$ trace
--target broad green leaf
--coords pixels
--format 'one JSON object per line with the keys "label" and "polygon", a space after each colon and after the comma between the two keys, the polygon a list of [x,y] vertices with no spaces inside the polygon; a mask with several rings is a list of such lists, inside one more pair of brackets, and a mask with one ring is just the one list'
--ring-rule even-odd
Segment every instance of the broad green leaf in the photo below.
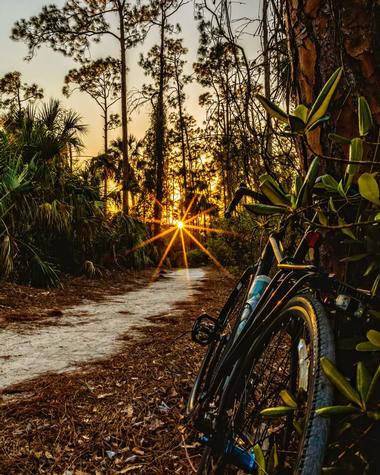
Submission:
{"label": "broad green leaf", "polygon": [[377,213],[374,218],[375,221],[380,221],[380,213]]}
{"label": "broad green leaf", "polygon": [[247,210],[252,213],[259,215],[267,215],[278,214],[282,214],[286,212],[286,210],[284,207],[269,205],[257,203],[258,204],[248,204],[244,205]]}
{"label": "broad green leaf", "polygon": [[368,253],[362,253],[360,254],[354,255],[347,257],[344,258],[339,261],[343,262],[354,262],[359,261],[363,259],[368,256]]}
{"label": "broad green leaf", "polygon": [[360,411],[359,407],[348,405],[337,405],[333,406],[329,406],[317,409],[316,412],[317,415],[322,416],[341,415],[345,415],[359,413]]}
{"label": "broad green leaf", "polygon": [[380,348],[374,345],[368,341],[364,341],[366,342],[362,342],[356,345],[356,351],[365,352],[376,351],[380,351]]}
{"label": "broad green leaf", "polygon": [[376,262],[374,261],[370,263],[367,267],[364,273],[363,274],[364,278],[365,277],[371,274],[372,272],[376,267]]}
{"label": "broad green leaf", "polygon": [[318,211],[317,213],[319,222],[323,225],[328,225],[328,220],[324,213],[322,211]]}
{"label": "broad green leaf", "polygon": [[310,193],[314,185],[316,179],[318,175],[319,162],[319,158],[315,157],[310,165],[302,186],[297,198],[296,203],[296,208],[307,204],[310,197]]}
{"label": "broad green leaf", "polygon": [[[349,160],[354,162],[358,162],[362,161],[363,157],[363,140],[360,138],[353,138],[351,141],[349,149]],[[346,173],[351,176],[355,175],[358,171],[360,165],[352,164],[348,164],[346,169]]]}
{"label": "broad green leaf", "polygon": [[380,395],[380,365],[379,365],[372,379],[367,395],[367,402],[371,402],[372,399],[376,396],[377,396],[377,401],[375,402],[379,402],[380,398],[379,393]]}
{"label": "broad green leaf", "polygon": [[338,187],[338,183],[335,179],[335,178],[330,175],[326,174],[321,177],[321,180],[327,189],[331,189],[333,191],[337,191]]}
{"label": "broad green leaf", "polygon": [[343,70],[342,66],[333,73],[322,89],[316,100],[313,105],[308,115],[307,125],[312,124],[324,116],[327,110],[331,100],[341,78]]}
{"label": "broad green leaf", "polygon": [[332,383],[346,398],[360,406],[361,404],[360,396],[357,392],[335,366],[327,358],[323,357],[321,359],[321,365],[325,373],[328,378]]}
{"label": "broad green leaf", "polygon": [[331,210],[332,211],[336,213],[337,213],[337,210],[336,210],[334,202],[332,197],[330,197],[329,200],[329,207]]}
{"label": "broad green leaf", "polygon": [[284,403],[288,406],[294,409],[298,408],[297,407],[297,403],[293,395],[286,389],[280,391],[280,396]]}
{"label": "broad green leaf", "polygon": [[[343,227],[342,229],[341,227],[341,232],[346,235],[355,240],[357,239],[351,228],[347,227]],[[344,226],[347,224],[344,219],[339,217],[338,220],[338,224],[342,226]]]}
{"label": "broad green leaf", "polygon": [[360,196],[375,204],[380,205],[379,196],[380,195],[379,191],[379,187],[376,179],[374,174],[365,172],[361,175],[358,180]]}
{"label": "broad green leaf", "polygon": [[257,465],[258,468],[257,475],[264,475],[268,472],[266,472],[266,467],[265,458],[263,452],[261,448],[257,443],[253,448],[253,449],[255,456],[255,461]]}
{"label": "broad green leaf", "polygon": [[273,407],[265,409],[261,411],[260,412],[261,415],[267,417],[279,417],[290,414],[294,411],[294,408],[287,406],[276,406],[278,407]]}
{"label": "broad green leaf", "polygon": [[372,410],[367,412],[368,417],[376,421],[379,421],[380,419],[380,410]]}
{"label": "broad green leaf", "polygon": [[296,108],[293,112],[293,116],[295,116],[302,120],[304,124],[305,124],[307,120],[307,116],[309,111],[307,107],[305,105],[301,104],[296,107]]}
{"label": "broad green leaf", "polygon": [[330,140],[331,140],[337,143],[344,144],[349,144],[351,143],[351,139],[348,138],[334,133],[330,133],[328,136]]}
{"label": "broad green leaf", "polygon": [[367,401],[367,397],[369,388],[371,381],[371,376],[368,370],[364,364],[364,363],[360,361],[357,365],[357,372],[356,377],[357,389],[360,395],[362,400],[364,403]]}
{"label": "broad green leaf", "polygon": [[274,205],[279,206],[290,207],[290,201],[288,197],[282,190],[278,183],[269,175],[265,174],[260,177],[260,188],[262,192],[270,201]]}
{"label": "broad green leaf", "polygon": [[[301,176],[299,175],[297,175],[295,179],[295,187],[296,195],[298,195],[303,183],[303,180]],[[380,213],[378,214],[380,215]],[[380,216],[379,217],[380,220]]]}
{"label": "broad green leaf", "polygon": [[328,114],[327,114],[322,117],[309,126],[307,128],[307,132],[310,132],[314,130],[320,126],[324,123],[330,120],[331,116]]}
{"label": "broad green leaf", "polygon": [[298,134],[303,132],[305,128],[305,123],[299,118],[295,116],[291,115],[289,115],[288,120],[291,131]]}
{"label": "broad green leaf", "polygon": [[268,461],[267,468],[267,474],[270,475],[274,475],[274,474],[276,471],[278,464],[278,457],[276,445],[275,443],[272,447]]}
{"label": "broad green leaf", "polygon": [[358,99],[358,123],[359,133],[361,137],[367,135],[373,126],[373,119],[371,111],[368,103],[364,96],[360,96]]}
{"label": "broad green leaf", "polygon": [[255,98],[256,97],[265,109],[271,116],[276,118],[282,122],[288,123],[288,115],[280,108],[275,104],[267,99],[263,96],[259,94],[256,94]]}
{"label": "broad green leaf", "polygon": [[346,198],[346,192],[344,188],[343,180],[340,180],[338,184],[338,186],[337,190],[340,195],[344,198]]}
{"label": "broad green leaf", "polygon": [[370,342],[374,345],[380,348],[380,332],[376,330],[372,329],[370,329],[367,333],[367,337]]}

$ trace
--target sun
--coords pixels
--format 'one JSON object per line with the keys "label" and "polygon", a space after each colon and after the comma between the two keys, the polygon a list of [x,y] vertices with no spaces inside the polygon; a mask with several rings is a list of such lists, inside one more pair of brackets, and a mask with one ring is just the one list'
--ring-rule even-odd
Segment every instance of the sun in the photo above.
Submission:
{"label": "sun", "polygon": [[[202,226],[198,226],[192,223],[198,217],[208,214],[213,208],[205,210],[189,218],[187,217],[193,206],[196,197],[194,195],[187,209],[181,218],[172,222],[168,229],[164,230],[134,247],[128,252],[132,252],[154,242],[155,241],[171,234],[172,234],[152,277],[154,280],[159,274],[160,270],[166,259],[170,250],[178,238],[180,240],[183,254],[184,267],[188,269],[187,249],[186,251],[185,235],[213,261],[226,275],[230,276],[229,272],[221,264],[210,252],[194,235],[190,230],[199,231],[203,231],[217,233],[230,234],[237,235],[234,232]],[[156,222],[161,223],[161,221],[153,220],[148,220],[145,222]]]}

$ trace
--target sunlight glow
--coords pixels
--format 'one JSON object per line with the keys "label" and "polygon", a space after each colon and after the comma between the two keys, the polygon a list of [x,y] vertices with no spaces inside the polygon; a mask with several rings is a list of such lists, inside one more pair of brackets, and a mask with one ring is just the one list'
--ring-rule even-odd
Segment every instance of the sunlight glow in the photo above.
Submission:
{"label": "sunlight glow", "polygon": [[[196,231],[202,231],[219,233],[232,234],[236,235],[238,233],[233,233],[222,229],[212,228],[205,226],[199,226],[191,223],[198,218],[206,217],[210,211],[214,209],[213,207],[202,211],[189,218],[188,215],[191,211],[195,202],[196,196],[193,196],[189,204],[182,217],[174,221],[167,229],[139,244],[128,252],[132,252],[154,242],[155,241],[173,233],[168,244],[167,244],[153,275],[152,278],[155,279],[159,276],[161,269],[171,249],[179,237],[182,250],[184,268],[188,269],[188,260],[186,246],[185,233],[197,246],[200,249],[228,276],[230,276],[229,272],[222,265],[210,252],[193,234],[189,228],[190,228]],[[147,219],[146,222],[164,224],[159,221],[154,219]],[[163,205],[159,203],[161,207]]]}

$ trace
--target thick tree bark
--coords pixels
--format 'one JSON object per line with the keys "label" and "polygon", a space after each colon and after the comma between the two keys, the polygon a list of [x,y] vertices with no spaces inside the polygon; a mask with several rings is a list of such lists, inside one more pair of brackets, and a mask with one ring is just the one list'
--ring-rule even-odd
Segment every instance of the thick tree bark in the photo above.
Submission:
{"label": "thick tree bark", "polygon": [[[286,0],[288,43],[292,69],[292,83],[295,100],[310,106],[330,75],[340,66],[344,66],[344,74],[336,98],[337,106],[332,118],[336,133],[350,137],[357,135],[357,95],[363,95],[368,100],[376,123],[380,126],[380,36],[378,32],[380,21],[380,0],[334,0],[330,1],[320,0]],[[322,128],[310,135],[309,142],[312,150],[326,155],[341,154],[341,149],[332,146],[327,136],[327,131]],[[342,168],[335,162],[324,161],[324,171],[338,175]],[[310,158],[312,154],[310,150],[301,151]],[[333,130],[329,124],[329,131]]]}
{"label": "thick tree bark", "polygon": [[[104,153],[107,154],[108,150],[108,107],[105,101],[104,112]],[[105,168],[104,173],[104,197],[103,201],[104,205],[104,216],[107,217],[107,205],[108,197],[107,199],[108,191],[108,172]]]}
{"label": "thick tree bark", "polygon": [[187,193],[187,177],[186,154],[185,131],[184,119],[183,115],[182,94],[180,81],[177,66],[175,72],[177,92],[178,108],[180,123],[181,146],[182,166],[183,185],[184,193],[184,208],[186,207]]}

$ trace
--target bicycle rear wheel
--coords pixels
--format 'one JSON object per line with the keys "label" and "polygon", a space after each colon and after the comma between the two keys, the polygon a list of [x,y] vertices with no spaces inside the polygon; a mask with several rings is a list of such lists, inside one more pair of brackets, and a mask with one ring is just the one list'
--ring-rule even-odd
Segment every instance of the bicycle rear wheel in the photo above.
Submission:
{"label": "bicycle rear wheel", "polygon": [[201,398],[206,393],[216,365],[228,342],[230,336],[243,310],[247,298],[247,294],[255,268],[250,266],[242,275],[236,284],[220,313],[217,320],[218,337],[211,342],[208,346],[199,371],[197,375],[189,396],[187,406],[187,414],[190,415],[194,410]]}
{"label": "bicycle rear wheel", "polygon": [[[300,295],[291,299],[279,313],[273,317],[263,332],[258,336],[243,363],[228,385],[222,398],[216,423],[217,427],[214,436],[220,439],[206,449],[197,473],[205,475],[236,474],[245,473],[230,464],[224,450],[227,441],[247,452],[251,452],[256,444],[260,446],[266,459],[275,449],[278,455],[278,473],[282,474],[313,475],[320,474],[324,451],[328,436],[328,420],[317,416],[314,411],[320,407],[331,405],[333,400],[332,389],[321,369],[320,360],[322,355],[334,361],[334,348],[332,335],[325,311],[321,303],[309,295]],[[279,394],[285,390],[292,394],[297,402],[297,407],[288,415],[276,418],[263,416],[259,413],[264,409],[285,405]]]}

